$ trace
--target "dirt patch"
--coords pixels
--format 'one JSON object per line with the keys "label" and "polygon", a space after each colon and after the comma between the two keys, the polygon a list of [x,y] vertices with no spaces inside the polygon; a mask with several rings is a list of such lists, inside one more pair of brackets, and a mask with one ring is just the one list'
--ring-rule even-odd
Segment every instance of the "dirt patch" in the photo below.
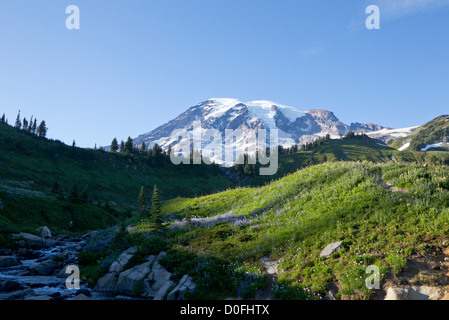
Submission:
{"label": "dirt patch", "polygon": [[371,298],[373,300],[381,300],[385,299],[387,291],[390,287],[403,288],[411,286],[422,285],[440,287],[449,292],[449,257],[440,251],[433,254],[429,254],[424,256],[415,256],[408,259],[406,269],[397,275],[390,275],[383,280],[381,287]]}

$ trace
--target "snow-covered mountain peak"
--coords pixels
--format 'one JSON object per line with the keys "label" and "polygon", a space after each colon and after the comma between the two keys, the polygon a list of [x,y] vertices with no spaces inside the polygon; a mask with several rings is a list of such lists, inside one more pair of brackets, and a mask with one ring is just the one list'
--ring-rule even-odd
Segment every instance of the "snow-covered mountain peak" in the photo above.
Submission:
{"label": "snow-covered mountain peak", "polygon": [[[200,121],[202,129],[216,129],[224,136],[227,129],[235,130],[239,129],[245,134],[252,129],[278,130],[279,144],[285,147],[289,147],[293,145],[299,145],[316,140],[318,138],[330,134],[332,138],[344,135],[350,131],[359,132],[369,132],[383,129],[383,126],[375,125],[354,124],[350,126],[343,123],[331,112],[326,110],[317,110],[301,111],[300,109],[266,100],[256,100],[245,102],[237,99],[227,98],[211,98],[192,107],[171,121],[133,140],[138,145],[146,143],[149,148],[156,143],[164,149],[175,146],[179,141],[170,136],[177,129],[193,130],[194,121]],[[218,155],[215,162],[220,163]],[[238,151],[241,146],[235,145]]]}

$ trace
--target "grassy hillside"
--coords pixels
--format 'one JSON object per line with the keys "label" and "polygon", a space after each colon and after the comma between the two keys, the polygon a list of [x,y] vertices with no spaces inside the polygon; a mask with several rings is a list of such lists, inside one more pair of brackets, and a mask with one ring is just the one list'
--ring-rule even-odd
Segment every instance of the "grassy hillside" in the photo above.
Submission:
{"label": "grassy hillside", "polygon": [[[83,223],[84,229],[94,229],[114,222],[115,212],[107,214],[111,207],[124,211],[135,206],[141,186],[145,187],[149,197],[155,184],[158,186],[163,200],[181,196],[194,196],[227,189],[233,185],[224,175],[221,169],[215,166],[176,166],[166,159],[157,163],[143,156],[137,155],[114,154],[98,150],[84,149],[68,146],[58,141],[51,141],[0,123],[0,218],[4,221],[3,225],[29,227],[46,223],[55,228],[66,228],[68,219],[75,220],[92,216]],[[85,193],[88,197],[88,202],[78,205],[79,215],[75,214],[72,208],[67,208],[67,202],[75,182],[80,193]],[[58,195],[51,192],[56,182],[59,186]],[[48,218],[42,218],[41,210]],[[16,198],[21,200],[11,200]]]}
{"label": "grassy hillside", "polygon": [[[354,136],[356,137],[325,141],[321,144],[307,151],[299,151],[295,153],[279,155],[279,169],[275,176],[261,176],[247,177],[245,185],[254,186],[260,186],[295,172],[300,169],[310,166],[327,162],[344,161],[368,161],[376,163],[382,163],[391,162],[400,163],[404,162],[411,163],[431,163],[430,158],[434,157],[433,162],[444,163],[449,164],[449,153],[445,152],[427,152],[405,151],[401,152],[386,145],[377,140],[366,137]],[[245,181],[244,176],[239,179]]]}
{"label": "grassy hillside", "polygon": [[[281,273],[273,292],[276,297],[287,299],[314,299],[327,293],[330,285],[336,285],[339,290],[338,297],[368,298],[374,293],[365,287],[365,271],[368,264],[380,267],[383,279],[399,273],[405,268],[408,258],[415,255],[423,255],[441,249],[442,240],[449,238],[449,171],[447,166],[425,166],[417,164],[397,164],[391,163],[375,164],[367,162],[334,162],[308,167],[261,188],[240,188],[198,198],[170,200],[164,203],[162,210],[171,220],[171,229],[163,236],[171,249],[163,265],[180,276],[186,273],[191,274],[199,285],[195,298],[222,298],[239,295],[248,297],[255,293],[255,289],[266,285],[262,265],[257,261],[265,255],[280,262]],[[319,258],[320,251],[328,244],[335,241],[343,241],[343,249],[328,258]],[[147,223],[141,222],[134,225],[136,233],[131,237],[151,237],[151,231]],[[236,278],[235,283],[229,280],[230,275]]]}
{"label": "grassy hillside", "polygon": [[0,166],[2,183],[14,186],[26,184],[29,188],[41,191],[50,191],[55,181],[68,193],[76,181],[82,191],[86,188],[91,198],[100,201],[113,201],[123,203],[134,203],[141,186],[146,186],[151,191],[154,185],[158,185],[164,199],[180,196],[192,196],[214,192],[225,189],[232,186],[219,168],[211,166],[176,166],[165,160],[161,165],[155,165],[142,156],[117,154],[97,150],[76,148],[68,146],[60,142],[43,139],[0,123]]}
{"label": "grassy hillside", "polygon": [[407,137],[396,139],[389,143],[391,147],[398,149],[407,143],[411,143],[407,150],[419,151],[426,147],[426,146],[442,142],[448,142],[449,130],[449,115],[443,115],[431,121],[420,127]]}

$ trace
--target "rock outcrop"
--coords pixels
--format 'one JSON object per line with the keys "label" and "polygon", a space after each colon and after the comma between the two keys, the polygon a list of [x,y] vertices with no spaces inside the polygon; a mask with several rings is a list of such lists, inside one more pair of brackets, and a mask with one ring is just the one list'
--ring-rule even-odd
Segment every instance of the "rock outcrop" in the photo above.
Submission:
{"label": "rock outcrop", "polygon": [[328,245],[324,248],[320,254],[320,257],[328,257],[332,254],[341,250],[342,246],[342,242],[341,241],[339,242],[335,242]]}
{"label": "rock outcrop", "polygon": [[108,273],[101,277],[98,281],[94,290],[98,292],[107,293],[117,296],[124,296],[146,298],[156,300],[180,300],[185,299],[187,294],[193,292],[196,286],[192,278],[186,275],[177,283],[171,280],[172,274],[165,269],[160,263],[161,259],[166,256],[166,252],[161,252],[158,256],[152,255],[146,257],[145,262],[123,271],[123,268],[138,248],[130,248],[122,253],[112,264]]}

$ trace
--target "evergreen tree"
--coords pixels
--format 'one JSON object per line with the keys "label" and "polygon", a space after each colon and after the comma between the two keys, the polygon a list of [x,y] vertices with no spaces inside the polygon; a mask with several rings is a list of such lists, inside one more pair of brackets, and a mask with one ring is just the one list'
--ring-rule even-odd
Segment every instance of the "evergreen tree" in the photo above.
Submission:
{"label": "evergreen tree", "polygon": [[125,151],[125,144],[123,140],[122,140],[120,144],[119,151],[120,153],[124,153]]}
{"label": "evergreen tree", "polygon": [[0,121],[2,123],[6,123],[6,117],[4,112],[3,114]]}
{"label": "evergreen tree", "polygon": [[27,130],[28,128],[28,121],[25,116],[23,119],[23,124],[22,126],[23,130]]}
{"label": "evergreen tree", "polygon": [[127,140],[124,147],[125,151],[125,152],[132,153],[133,153],[133,141],[130,136]]}
{"label": "evergreen tree", "polygon": [[20,118],[20,110],[19,110],[16,120],[15,124],[15,128],[20,129],[21,129],[22,124]]}
{"label": "evergreen tree", "polygon": [[33,131],[32,130],[33,120],[33,115],[32,115],[28,124],[28,127],[25,129],[29,132]]}
{"label": "evergreen tree", "polygon": [[148,206],[146,200],[145,191],[143,186],[142,185],[137,201],[140,207],[140,210],[142,217],[148,217]]}
{"label": "evergreen tree", "polygon": [[116,138],[114,138],[111,143],[110,150],[110,151],[114,153],[118,151],[119,150],[119,146]]}
{"label": "evergreen tree", "polygon": [[147,150],[147,148],[145,142],[142,142],[141,146],[140,151],[142,154],[146,154]]}
{"label": "evergreen tree", "polygon": [[152,200],[151,199],[152,205],[151,214],[153,221],[154,228],[156,232],[159,232],[165,229],[162,219],[161,208],[159,194],[159,190],[158,192],[157,186],[155,186],[153,191]]}
{"label": "evergreen tree", "polygon": [[36,133],[38,135],[36,136],[45,138],[47,134],[47,130],[48,130],[46,126],[45,121],[42,121],[38,127],[37,126]]}
{"label": "evergreen tree", "polygon": [[32,125],[31,129],[31,133],[36,134],[37,128],[37,119],[35,118]]}
{"label": "evergreen tree", "polygon": [[75,140],[73,140],[72,145],[72,147],[76,147],[76,143]]}

